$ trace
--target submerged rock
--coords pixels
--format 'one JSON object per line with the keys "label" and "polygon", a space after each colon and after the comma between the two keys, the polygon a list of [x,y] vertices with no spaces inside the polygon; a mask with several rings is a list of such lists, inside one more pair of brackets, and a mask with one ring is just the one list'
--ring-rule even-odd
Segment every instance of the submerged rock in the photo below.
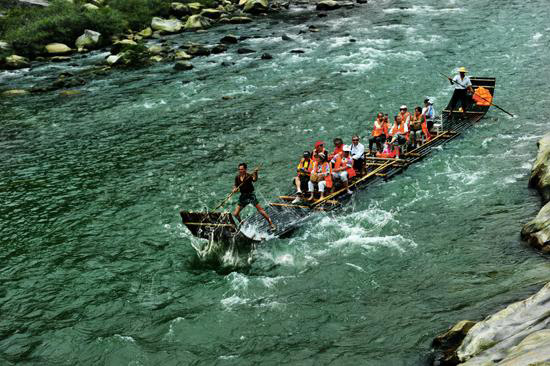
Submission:
{"label": "submerged rock", "polygon": [[188,54],[194,57],[197,56],[209,56],[212,52],[207,48],[201,45],[195,44],[192,45],[191,44],[187,50]]}
{"label": "submerged rock", "polygon": [[257,52],[255,50],[248,48],[246,48],[242,47],[244,48],[239,48],[237,51],[238,54],[245,54]]}
{"label": "submerged rock", "polygon": [[153,30],[162,31],[170,33],[176,33],[182,30],[183,25],[182,22],[177,19],[165,19],[157,17],[153,17],[151,23],[151,27]]}
{"label": "submerged rock", "polygon": [[4,65],[9,69],[17,69],[26,68],[30,67],[30,63],[28,59],[22,56],[16,55],[13,55],[6,57],[4,61]]}
{"label": "submerged rock", "polygon": [[228,22],[232,24],[243,24],[252,22],[252,19],[248,17],[241,16],[239,17],[233,17],[228,19]]}
{"label": "submerged rock", "polygon": [[79,52],[80,52],[85,49],[90,49],[94,48],[98,45],[101,34],[98,32],[86,29],[82,35],[78,37],[76,41],[75,40],[75,45],[77,48]]}
{"label": "submerged rock", "polygon": [[19,96],[29,94],[29,91],[21,89],[13,89],[11,90],[7,90],[2,92],[1,95],[4,96]]}
{"label": "submerged rock", "polygon": [[340,4],[336,1],[332,0],[323,0],[316,4],[316,10],[321,11],[326,11],[335,10],[340,8]]}
{"label": "submerged rock", "polygon": [[234,44],[238,43],[238,39],[237,36],[230,34],[227,35],[220,39],[220,43],[229,44]]}
{"label": "submerged rock", "polygon": [[550,201],[550,132],[537,142],[538,149],[538,153],[532,169],[529,181],[529,185],[537,189],[543,198],[543,202],[545,203]]}
{"label": "submerged rock", "polygon": [[190,63],[186,61],[179,61],[175,63],[174,68],[176,70],[180,71],[184,71],[193,69],[193,65]]}
{"label": "submerged rock", "polygon": [[270,60],[274,57],[270,54],[268,53],[264,53],[261,55],[261,59],[264,60]]}

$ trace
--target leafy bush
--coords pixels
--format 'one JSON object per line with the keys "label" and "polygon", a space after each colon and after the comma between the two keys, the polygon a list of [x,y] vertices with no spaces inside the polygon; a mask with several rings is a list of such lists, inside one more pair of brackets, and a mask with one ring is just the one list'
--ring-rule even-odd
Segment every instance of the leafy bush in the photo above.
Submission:
{"label": "leafy bush", "polygon": [[122,14],[127,22],[129,27],[133,30],[140,30],[150,25],[153,16],[168,17],[170,10],[170,4],[173,0],[110,0],[108,4],[111,8],[116,10]]}
{"label": "leafy bush", "polygon": [[79,2],[71,3],[65,0],[55,0],[48,8],[25,8],[17,7],[10,10],[5,17],[0,20],[0,28],[4,34],[3,38],[12,44],[16,52],[20,54],[33,56],[40,53],[44,45],[53,42],[61,42],[73,47],[76,38],[80,36],[86,28],[102,33],[102,41],[107,41],[110,36],[121,33],[127,28],[127,24],[123,17],[116,9],[102,8],[96,11],[88,11],[82,8]]}

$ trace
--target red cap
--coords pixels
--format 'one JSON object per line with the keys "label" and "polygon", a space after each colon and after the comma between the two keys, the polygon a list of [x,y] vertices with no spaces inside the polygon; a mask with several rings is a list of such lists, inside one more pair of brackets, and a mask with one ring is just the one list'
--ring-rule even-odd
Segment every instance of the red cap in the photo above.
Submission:
{"label": "red cap", "polygon": [[318,140],[317,142],[316,140],[315,146],[316,148],[320,146],[320,145],[324,145],[324,142],[320,140]]}

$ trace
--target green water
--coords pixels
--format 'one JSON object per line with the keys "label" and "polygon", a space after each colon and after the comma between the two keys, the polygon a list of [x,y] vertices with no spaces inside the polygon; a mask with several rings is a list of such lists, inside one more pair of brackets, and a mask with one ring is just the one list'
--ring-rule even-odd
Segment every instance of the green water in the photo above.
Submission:
{"label": "green water", "polygon": [[[548,1],[410,1],[373,1],[366,7],[338,11],[319,19],[313,10],[294,10],[279,17],[261,18],[252,25],[219,27],[202,34],[181,34],[168,40],[175,46],[190,41],[212,44],[227,33],[253,37],[239,44],[259,51],[255,55],[238,55],[234,46],[225,54],[194,60],[194,71],[175,74],[168,63],[142,70],[116,72],[88,83],[82,96],[67,99],[52,93],[1,100],[0,161],[0,365],[282,365],[426,365],[433,337],[459,319],[480,319],[510,302],[531,294],[550,278],[550,264],[519,240],[520,227],[537,213],[541,199],[526,186],[538,138],[548,131],[550,66],[549,26],[542,12]],[[316,140],[365,135],[377,110],[395,113],[400,104],[417,105],[427,96],[433,97],[440,112],[452,93],[438,70],[448,74],[457,66],[467,66],[473,75],[497,77],[496,102],[518,116],[513,119],[493,108],[481,123],[392,181],[357,195],[354,204],[335,214],[319,214],[289,238],[270,241],[251,254],[250,262],[216,269],[199,262],[191,244],[200,245],[180,223],[178,210],[212,208],[229,192],[238,162],[264,163],[256,189],[262,204],[287,189],[299,155]],[[57,64],[36,67],[30,72],[2,73],[0,81],[5,87],[23,87],[46,82],[63,70],[80,69],[101,59],[101,53],[77,60],[75,65]],[[309,25],[318,26],[320,33],[298,33]],[[260,52],[273,53],[273,61],[259,61]],[[303,49],[305,54],[290,54],[291,49]],[[283,33],[295,41],[281,41]],[[236,63],[223,68],[221,61]]]}

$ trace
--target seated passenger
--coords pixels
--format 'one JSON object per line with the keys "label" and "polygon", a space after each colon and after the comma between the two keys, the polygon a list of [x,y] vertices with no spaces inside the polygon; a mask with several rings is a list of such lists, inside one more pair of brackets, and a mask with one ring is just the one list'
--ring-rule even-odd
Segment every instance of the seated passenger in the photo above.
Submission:
{"label": "seated passenger", "polygon": [[364,163],[364,154],[365,150],[364,145],[359,142],[360,140],[358,135],[354,135],[352,138],[351,150],[351,154],[353,161],[353,167],[357,175],[358,174],[362,174]]}
{"label": "seated passenger", "polygon": [[435,118],[435,110],[433,106],[433,102],[431,99],[427,98],[424,101],[424,108],[422,109],[422,113],[426,118],[427,125],[428,131],[432,130]]}
{"label": "seated passenger", "polygon": [[399,159],[400,151],[399,147],[407,144],[409,140],[409,133],[407,124],[403,121],[401,116],[399,113],[395,118],[394,123],[389,133],[390,137],[391,135],[390,145],[394,145],[397,150],[396,151],[395,157]]}
{"label": "seated passenger", "polygon": [[353,178],[356,174],[353,168],[353,160],[350,153],[351,149],[347,144],[343,148],[343,154],[337,154],[331,161],[334,165],[332,176],[335,179],[339,179],[343,184],[348,194],[352,194],[352,191],[349,190],[348,179]]}
{"label": "seated passenger", "polygon": [[411,116],[410,112],[408,112],[407,107],[406,105],[402,105],[400,108],[400,110],[399,115],[400,115],[403,122],[407,127],[409,130],[410,126]]}
{"label": "seated passenger", "polygon": [[425,117],[421,112],[422,112],[421,108],[417,106],[414,113],[410,126],[410,137],[413,148],[417,148],[417,143],[422,141],[422,131],[426,128],[425,126],[426,122]]}
{"label": "seated passenger", "polygon": [[309,179],[313,163],[311,159],[311,155],[309,151],[304,151],[303,156],[299,163],[297,167],[297,175],[294,180],[297,190],[297,194],[301,195],[305,191],[307,191]]}
{"label": "seated passenger", "polygon": [[388,133],[386,124],[384,122],[384,116],[382,113],[378,113],[376,120],[375,119],[373,129],[370,136],[372,136],[369,140],[369,155],[373,155],[372,148],[373,144],[376,144],[378,153],[382,151],[382,145],[385,141]]}
{"label": "seated passenger", "polygon": [[344,145],[343,144],[343,140],[340,138],[335,138],[333,141],[335,148],[332,154],[328,155],[328,160],[330,160],[334,158],[337,154],[341,154]]}
{"label": "seated passenger", "polygon": [[318,183],[318,190],[320,193],[320,199],[324,198],[325,187],[329,189],[329,192],[332,187],[332,170],[330,165],[325,154],[318,154],[315,161],[313,162],[312,169],[309,182],[308,183],[308,187],[310,194],[308,201],[312,201],[314,198],[314,183]]}
{"label": "seated passenger", "polygon": [[324,146],[324,142],[320,140],[316,141],[314,150],[313,151],[313,158],[316,158],[317,155],[322,153],[323,154],[327,155],[328,153]]}

